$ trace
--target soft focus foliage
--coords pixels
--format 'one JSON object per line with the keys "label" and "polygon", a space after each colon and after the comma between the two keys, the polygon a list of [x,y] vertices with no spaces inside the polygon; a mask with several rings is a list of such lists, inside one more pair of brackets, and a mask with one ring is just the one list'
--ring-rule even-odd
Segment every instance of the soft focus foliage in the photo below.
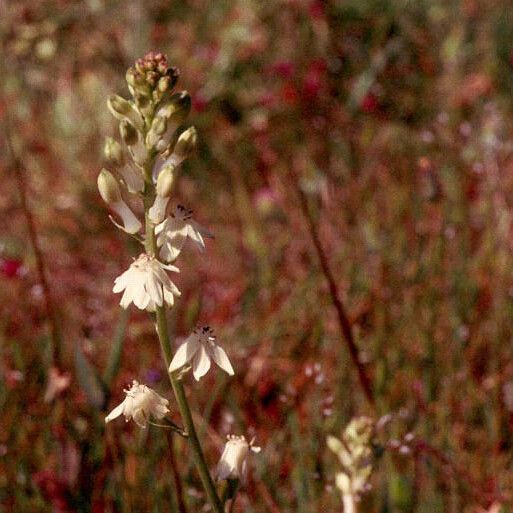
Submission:
{"label": "soft focus foliage", "polygon": [[[178,512],[165,432],[153,427],[140,431],[133,423],[105,427],[104,416],[125,397],[121,391],[135,378],[170,399],[171,415],[176,415],[152,323],[143,311],[121,312],[111,284],[140,250],[106,221],[106,210],[95,185],[103,160],[104,135],[119,136],[105,99],[124,90],[125,69],[148,50],[162,51],[181,72],[180,85],[191,93],[199,151],[184,164],[176,195],[187,207],[194,207],[194,219],[215,234],[203,254],[187,241],[176,283],[182,294],[171,312],[177,347],[199,322],[213,325],[237,373],[231,379],[217,368],[194,387],[191,399],[208,423],[199,425],[213,472],[228,432],[256,436],[262,453],[250,459],[248,481],[236,501],[235,512],[342,512],[335,476],[339,463],[324,441],[329,434],[339,438],[352,417],[366,415],[382,423],[376,441],[372,488],[359,505],[362,512],[469,513],[510,511],[513,487],[512,448],[513,414],[513,277],[511,271],[513,240],[513,174],[512,145],[513,27],[510,2],[503,0],[283,0],[189,1],[147,0],[6,0],[0,4],[2,39],[0,123],[9,130],[22,169],[16,170],[2,134],[0,216],[0,512]],[[350,321],[362,362],[371,378],[376,408],[366,402],[340,328],[300,198],[305,198]],[[172,435],[189,511],[200,511],[206,501],[183,439]],[[20,194],[26,193],[53,301],[49,307]]]}

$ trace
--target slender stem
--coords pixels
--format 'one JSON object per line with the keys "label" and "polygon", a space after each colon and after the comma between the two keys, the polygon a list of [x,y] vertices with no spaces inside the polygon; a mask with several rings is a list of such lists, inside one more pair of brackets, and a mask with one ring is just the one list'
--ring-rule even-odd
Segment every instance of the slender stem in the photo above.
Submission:
{"label": "slender stem", "polygon": [[170,460],[176,494],[176,497],[178,505],[178,509],[180,513],[187,513],[187,510],[184,498],[183,488],[178,470],[178,468],[174,453],[174,443],[173,436],[169,433],[167,433],[167,439],[170,451]]}
{"label": "slender stem", "polygon": [[[168,372],[168,374],[184,425],[188,435],[188,439],[192,450],[193,458],[205,491],[215,513],[224,513],[222,504],[212,480],[194,424],[191,412],[181,380],[176,377],[173,373]],[[168,369],[172,359],[172,352],[167,322],[165,306],[157,306],[156,310],[157,332],[164,358],[166,367]],[[148,191],[145,197],[146,245],[146,251],[151,255],[155,256],[157,253],[157,247],[153,223],[149,220],[148,211],[154,199],[154,194]]]}
{"label": "slender stem", "polygon": [[344,513],[357,513],[355,501],[353,495],[349,494],[343,494],[342,498],[343,502],[344,509]]}
{"label": "slender stem", "polygon": [[33,215],[28,200],[23,165],[20,159],[15,152],[12,136],[9,115],[5,116],[5,128],[7,147],[11,159],[20,197],[21,207],[25,216],[29,236],[36,263],[37,273],[42,287],[46,310],[47,315],[50,322],[50,328],[53,347],[53,363],[58,367],[62,367],[62,337],[59,319],[52,296],[47,276],[45,263],[42,251],[40,247]]}
{"label": "slender stem", "polygon": [[375,401],[372,389],[371,381],[362,362],[360,361],[358,349],[352,333],[351,324],[339,295],[337,285],[335,279],[331,270],[314,221],[310,212],[307,199],[303,191],[297,186],[297,191],[299,198],[302,212],[308,223],[311,236],[318,256],[322,271],[328,283],[331,299],[337,313],[341,331],[346,342],[353,364],[357,370],[360,383],[368,402],[375,407]]}

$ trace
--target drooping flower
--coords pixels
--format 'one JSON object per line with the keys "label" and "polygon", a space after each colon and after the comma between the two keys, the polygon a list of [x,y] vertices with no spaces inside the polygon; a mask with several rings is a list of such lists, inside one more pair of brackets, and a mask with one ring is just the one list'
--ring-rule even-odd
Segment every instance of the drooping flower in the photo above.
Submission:
{"label": "drooping flower", "polygon": [[211,358],[221,368],[230,375],[234,374],[233,368],[224,350],[216,344],[216,338],[212,330],[208,325],[194,330],[193,332],[178,349],[174,356],[169,368],[170,372],[176,371],[188,363],[192,366],[194,376],[197,381],[209,371],[211,364]]}
{"label": "drooping flower", "polygon": [[120,304],[125,310],[131,302],[140,309],[145,309],[149,311],[154,311],[157,306],[161,306],[165,303],[171,306],[174,304],[174,296],[180,296],[180,291],[170,279],[165,270],[179,272],[179,269],[171,265],[166,265],[160,262],[155,258],[147,254],[143,253],[133,262],[127,270],[115,279],[115,283],[113,288],[113,292],[118,293],[124,291]]}
{"label": "drooping flower", "polygon": [[122,403],[116,407],[106,416],[105,421],[107,423],[115,419],[121,415],[124,415],[127,422],[132,418],[137,425],[143,428],[147,427],[151,415],[157,419],[161,419],[170,411],[168,407],[169,401],[147,386],[139,383],[134,379],[130,388],[124,390],[126,396]]}
{"label": "drooping flower", "polygon": [[245,436],[228,435],[224,449],[217,466],[216,475],[218,480],[233,479],[244,480],[247,472],[247,461],[250,451],[257,453],[260,452],[261,448],[253,445],[254,439],[247,443]]}
{"label": "drooping flower", "polygon": [[110,215],[109,217],[114,224],[121,229],[130,234],[135,234],[141,229],[142,225],[122,198],[120,190],[117,181],[111,173],[103,168],[98,177],[98,187],[101,197],[109,206],[113,211],[117,213],[122,220],[123,226],[119,225]]}
{"label": "drooping flower", "polygon": [[180,253],[187,237],[193,240],[201,251],[205,249],[204,237],[212,237],[213,235],[207,230],[201,226],[192,219],[192,210],[188,209],[181,205],[177,205],[173,213],[160,224],[156,227],[155,231],[157,235],[157,243],[160,248],[160,257],[166,261],[174,261]]}

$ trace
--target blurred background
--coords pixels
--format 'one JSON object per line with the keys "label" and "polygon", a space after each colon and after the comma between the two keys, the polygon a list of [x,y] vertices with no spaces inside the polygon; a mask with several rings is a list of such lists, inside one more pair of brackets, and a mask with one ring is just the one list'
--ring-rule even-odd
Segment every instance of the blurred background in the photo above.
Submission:
{"label": "blurred background", "polygon": [[[215,466],[227,432],[255,436],[263,451],[251,458],[249,482],[236,503],[235,512],[342,513],[340,495],[333,483],[338,461],[325,444],[327,434],[339,435],[354,415],[390,419],[372,478],[372,488],[359,507],[362,512],[495,513],[511,511],[513,403],[512,151],[513,13],[509,0],[216,0],[83,0],[2,0],[1,8],[0,174],[0,512],[176,512],[179,497],[167,446],[171,439],[188,512],[204,511],[205,499],[185,443],[152,426],[147,431],[121,421],[104,426],[104,414],[124,397],[123,390],[134,378],[171,397],[151,318],[134,308],[123,314],[111,289],[114,280],[127,266],[139,248],[111,225],[96,187],[105,135],[117,137],[117,125],[105,106],[109,94],[128,96],[124,71],[148,50],[161,51],[182,72],[178,87],[190,91],[194,107],[190,119],[200,134],[199,150],[183,165],[175,199],[193,209],[197,220],[216,234],[203,255],[188,245],[175,281],[183,293],[169,318],[178,342],[199,322],[213,325],[237,372],[233,380],[216,370],[197,385],[187,378],[193,408],[208,422],[199,422],[209,463]],[[359,350],[360,375],[348,348],[348,336]],[[172,399],[172,416],[180,421]]]}

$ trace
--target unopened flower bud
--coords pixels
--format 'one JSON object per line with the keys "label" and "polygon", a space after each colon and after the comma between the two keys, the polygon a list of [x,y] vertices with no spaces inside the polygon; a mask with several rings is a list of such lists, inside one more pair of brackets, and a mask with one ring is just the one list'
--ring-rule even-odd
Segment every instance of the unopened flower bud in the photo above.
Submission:
{"label": "unopened flower bud", "polygon": [[126,120],[130,121],[133,126],[139,130],[142,130],[144,126],[143,120],[139,113],[137,112],[129,101],[123,98],[118,95],[112,95],[108,100],[107,104],[110,111],[118,120]]}
{"label": "unopened flower bud", "polygon": [[117,166],[122,165],[124,161],[122,147],[117,141],[110,137],[105,138],[104,151],[104,155],[106,160],[111,164]]}
{"label": "unopened flower bud", "polygon": [[160,78],[157,85],[157,89],[159,93],[163,93],[167,91],[169,89],[170,81],[170,77],[166,76]]}
{"label": "unopened flower bud", "polygon": [[157,180],[156,189],[157,195],[163,197],[169,197],[171,193],[172,188],[174,181],[174,175],[175,167],[172,165],[166,165],[160,172]]}
{"label": "unopened flower bud", "polygon": [[197,132],[195,127],[190,127],[182,133],[179,137],[173,150],[173,156],[180,162],[181,162],[190,156],[194,150],[196,146],[197,142]]}
{"label": "unopened flower bud", "polygon": [[126,73],[126,80],[130,91],[133,96],[141,95],[144,96],[149,97],[151,93],[151,87],[146,83],[144,75],[137,71],[133,68],[129,68]]}
{"label": "unopened flower bud", "polygon": [[168,203],[169,203],[170,197],[163,197],[157,194],[155,197],[154,203],[147,213],[151,221],[155,224],[159,224],[164,220]]}
{"label": "unopened flower bud", "polygon": [[167,125],[167,121],[165,117],[161,116],[156,116],[154,119],[146,137],[146,144],[150,147],[154,147],[160,139],[162,135],[164,135],[166,131]]}
{"label": "unopened flower bud", "polygon": [[151,101],[149,97],[143,94],[140,94],[136,91],[134,95],[135,102],[137,107],[141,113],[145,116],[148,116],[151,112],[153,107]]}
{"label": "unopened flower bud", "polygon": [[167,151],[174,137],[174,135],[177,129],[185,120],[190,111],[191,105],[191,100],[190,96],[187,92],[183,91],[174,95],[158,109],[157,115],[166,118],[167,122],[166,131],[158,142],[156,146],[157,151],[162,152]]}
{"label": "unopened flower bud", "polygon": [[113,95],[108,98],[107,104],[109,109],[115,117],[121,116],[125,116],[129,113],[132,108],[129,101],[123,98],[118,95]]}
{"label": "unopened flower bud", "polygon": [[139,138],[137,130],[134,127],[130,122],[126,120],[121,120],[119,128],[121,137],[127,146],[132,146],[137,143]]}
{"label": "unopened flower bud", "polygon": [[181,118],[180,124],[187,117],[190,111],[192,102],[191,101],[191,97],[187,91],[182,91],[171,96],[159,109],[157,114],[165,117],[169,119],[173,117]]}
{"label": "unopened flower bud", "polygon": [[121,195],[118,183],[114,176],[110,172],[105,169],[102,169],[99,175],[97,180],[98,186],[99,191],[102,198],[108,205],[113,204],[121,201]]}
{"label": "unopened flower bud", "polygon": [[120,216],[123,222],[123,226],[121,226],[111,219],[117,226],[128,233],[133,234],[137,232],[141,229],[142,225],[141,223],[122,199],[118,183],[114,176],[108,171],[103,168],[98,177],[98,189],[103,200],[108,204],[110,208]]}
{"label": "unopened flower bud", "polygon": [[138,193],[143,191],[144,187],[144,180],[142,175],[140,171],[134,168],[130,163],[126,163],[126,164],[118,169],[118,171],[122,178],[127,188],[130,193]]}
{"label": "unopened flower bud", "polygon": [[155,224],[159,224],[164,220],[168,203],[170,198],[174,179],[174,173],[175,167],[170,164],[163,166],[157,178],[156,190],[157,194],[153,204],[149,211],[149,217]]}

